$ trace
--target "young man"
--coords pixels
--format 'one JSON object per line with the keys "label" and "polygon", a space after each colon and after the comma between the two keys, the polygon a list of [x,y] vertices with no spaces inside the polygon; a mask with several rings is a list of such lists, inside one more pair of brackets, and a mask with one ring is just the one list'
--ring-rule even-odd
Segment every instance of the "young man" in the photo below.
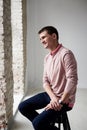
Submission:
{"label": "young man", "polygon": [[[49,49],[49,54],[47,55],[46,56],[44,60],[44,66],[43,81],[43,85],[45,92],[40,93],[22,102],[19,106],[19,111],[27,118],[31,121],[33,126],[35,130],[56,130],[58,129],[54,126],[52,126],[50,125],[53,120],[61,113],[59,112],[68,111],[72,109],[75,102],[76,89],[77,85],[77,79],[78,81],[77,74],[77,64],[75,58],[73,54],[70,50],[66,48],[61,44],[59,44],[59,37],[57,29],[52,26],[47,26],[43,28],[38,32],[40,39],[41,43],[43,44],[44,48]],[[36,110],[40,109],[43,108],[45,109],[40,113],[39,114]]]}

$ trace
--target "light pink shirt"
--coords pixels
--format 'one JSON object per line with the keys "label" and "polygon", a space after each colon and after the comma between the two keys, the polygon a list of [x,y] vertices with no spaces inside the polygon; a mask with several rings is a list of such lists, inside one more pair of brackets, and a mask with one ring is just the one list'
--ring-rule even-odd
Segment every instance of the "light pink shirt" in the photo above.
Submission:
{"label": "light pink shirt", "polygon": [[68,103],[69,101],[69,106],[73,107],[75,101],[76,89],[78,77],[77,74],[77,64],[74,56],[72,52],[66,48],[64,47],[60,44],[59,44],[57,48],[53,51],[55,52],[50,53],[47,55],[46,56],[44,60],[44,67],[43,82],[43,86],[45,86],[50,85],[52,90],[53,90],[54,94],[57,94],[55,95],[61,98],[62,95],[64,91],[69,92],[70,94],[69,100]]}

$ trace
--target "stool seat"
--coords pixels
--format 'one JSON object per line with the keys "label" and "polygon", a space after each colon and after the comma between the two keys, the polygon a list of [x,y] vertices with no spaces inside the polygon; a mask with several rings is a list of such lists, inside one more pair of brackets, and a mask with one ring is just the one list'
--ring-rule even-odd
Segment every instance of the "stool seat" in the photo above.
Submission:
{"label": "stool seat", "polygon": [[63,126],[63,130],[71,130],[70,125],[68,118],[67,112],[62,112],[60,115],[58,112],[58,117],[55,119],[54,124],[55,125],[56,123],[58,130],[61,130],[61,123]]}

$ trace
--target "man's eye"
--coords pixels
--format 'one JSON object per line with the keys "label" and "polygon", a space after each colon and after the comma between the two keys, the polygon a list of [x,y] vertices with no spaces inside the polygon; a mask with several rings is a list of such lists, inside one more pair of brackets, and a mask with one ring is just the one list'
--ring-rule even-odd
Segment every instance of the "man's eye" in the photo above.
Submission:
{"label": "man's eye", "polygon": [[46,37],[41,38],[44,39]]}

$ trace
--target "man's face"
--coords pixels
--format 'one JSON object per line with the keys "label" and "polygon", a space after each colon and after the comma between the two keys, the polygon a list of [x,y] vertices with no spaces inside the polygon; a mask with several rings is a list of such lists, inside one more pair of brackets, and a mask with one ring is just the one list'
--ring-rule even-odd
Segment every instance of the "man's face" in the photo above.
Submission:
{"label": "man's face", "polygon": [[39,34],[41,43],[43,44],[44,48],[52,49],[50,48],[53,46],[54,38],[53,33],[52,35],[48,34],[48,32],[47,31],[43,31],[43,32]]}

